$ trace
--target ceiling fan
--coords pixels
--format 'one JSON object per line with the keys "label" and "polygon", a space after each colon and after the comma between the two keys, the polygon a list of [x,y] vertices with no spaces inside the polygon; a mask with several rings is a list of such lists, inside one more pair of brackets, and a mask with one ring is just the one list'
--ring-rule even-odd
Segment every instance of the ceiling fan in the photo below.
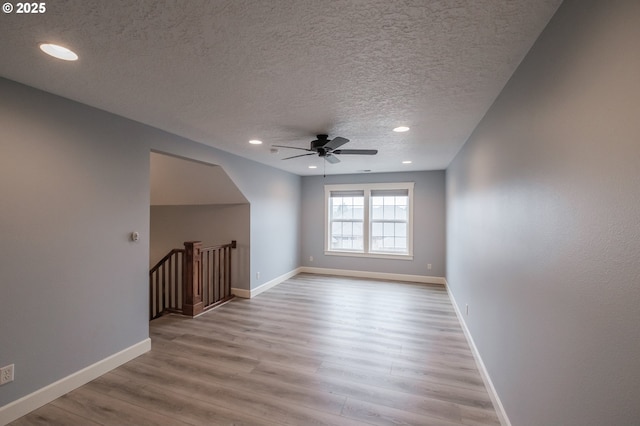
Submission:
{"label": "ceiling fan", "polygon": [[277,145],[271,145],[274,147],[295,149],[309,151],[309,153],[291,156],[282,159],[285,160],[312,155],[317,155],[324,158],[328,162],[333,164],[341,162],[335,155],[376,155],[378,151],[374,149],[336,149],[350,141],[348,139],[341,137],[336,137],[333,139],[329,140],[326,134],[317,135],[317,139],[311,142],[309,149],[296,147]]}

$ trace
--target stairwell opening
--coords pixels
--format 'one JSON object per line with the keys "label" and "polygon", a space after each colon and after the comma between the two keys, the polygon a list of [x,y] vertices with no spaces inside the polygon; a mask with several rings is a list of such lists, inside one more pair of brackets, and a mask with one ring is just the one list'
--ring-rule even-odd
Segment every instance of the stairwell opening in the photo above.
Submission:
{"label": "stairwell opening", "polygon": [[[164,153],[150,152],[150,232],[149,265],[150,269],[173,250],[185,249],[185,242],[201,242],[200,247],[209,248],[227,245],[235,240],[235,246],[228,269],[219,274],[229,274],[232,289],[249,282],[250,206],[247,200],[223,169],[219,166],[173,156]],[[150,281],[150,319],[158,315],[158,307],[154,308],[154,294],[153,285]],[[168,302],[177,305],[182,304],[182,289],[174,295],[168,295]],[[184,271],[171,269],[171,275],[181,275]],[[226,263],[220,258],[221,267],[227,268]],[[170,264],[169,268],[178,268]]]}

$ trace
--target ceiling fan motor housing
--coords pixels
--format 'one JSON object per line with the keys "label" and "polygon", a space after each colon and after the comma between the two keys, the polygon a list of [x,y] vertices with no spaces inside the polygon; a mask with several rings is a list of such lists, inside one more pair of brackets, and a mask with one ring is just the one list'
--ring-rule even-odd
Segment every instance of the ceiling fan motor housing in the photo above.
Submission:
{"label": "ceiling fan motor housing", "polygon": [[[317,140],[312,141],[310,147],[310,149],[317,151],[320,153],[321,152],[321,148],[329,142],[328,137],[328,135],[317,135]],[[322,150],[321,156],[325,155],[324,154],[324,150]]]}

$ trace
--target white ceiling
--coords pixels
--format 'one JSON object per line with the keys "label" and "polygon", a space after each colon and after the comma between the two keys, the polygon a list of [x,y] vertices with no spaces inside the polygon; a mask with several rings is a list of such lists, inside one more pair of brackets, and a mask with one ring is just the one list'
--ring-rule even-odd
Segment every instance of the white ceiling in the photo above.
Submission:
{"label": "white ceiling", "polygon": [[[376,157],[342,156],[339,164],[326,164],[326,174],[441,169],[445,169],[476,126],[562,1],[558,0],[465,0],[431,1],[350,0],[338,1],[308,0],[240,0],[218,1],[55,0],[46,2],[47,11],[41,15],[4,14],[0,18],[0,75],[257,161],[301,175],[323,174],[323,160],[314,156],[282,161],[283,157],[303,152],[281,149],[277,154],[269,153],[273,143],[307,148],[317,132],[351,139],[344,149],[378,148]],[[38,44],[45,41],[64,45],[76,51],[81,59],[73,63],[52,59],[39,52]],[[400,124],[412,127],[409,133],[395,133],[390,130]],[[248,145],[248,139],[263,139],[263,146]],[[312,164],[320,166],[315,171],[307,168]],[[400,164],[404,160],[413,160],[411,165]]]}

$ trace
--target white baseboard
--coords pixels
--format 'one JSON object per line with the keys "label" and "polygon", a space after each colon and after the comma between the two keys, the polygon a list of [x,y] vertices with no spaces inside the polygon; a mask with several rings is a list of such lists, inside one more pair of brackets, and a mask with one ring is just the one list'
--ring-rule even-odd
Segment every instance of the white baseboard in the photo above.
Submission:
{"label": "white baseboard", "polygon": [[263,284],[256,288],[250,290],[234,288],[230,289],[235,296],[242,298],[247,298],[249,299],[255,297],[260,294],[296,275],[301,272],[301,268],[297,268],[291,271],[273,279]]}
{"label": "white baseboard", "polygon": [[324,268],[311,267],[305,267],[298,268],[299,272],[317,274],[331,275],[366,278],[398,281],[435,284],[445,285],[446,281],[444,277],[439,277],[415,275],[388,273],[365,271]]}
{"label": "white baseboard", "polygon": [[251,297],[251,290],[241,289],[235,288],[231,288],[231,293],[235,295],[236,297],[250,299]]}
{"label": "white baseboard", "polygon": [[504,426],[511,426],[511,423],[507,415],[503,405],[498,395],[474,341],[465,321],[464,317],[458,307],[453,294],[450,290],[449,286],[445,278],[445,285],[450,299],[472,352],[477,366],[495,409],[501,425]]}
{"label": "white baseboard", "polygon": [[0,425],[4,425],[17,419],[75,389],[87,383],[148,351],[151,349],[151,340],[148,338],[87,367],[57,381],[0,408]]}
{"label": "white baseboard", "polygon": [[250,290],[234,288],[231,289],[232,293],[237,297],[250,299],[294,276],[300,273],[306,273],[366,278],[410,282],[436,284],[445,285],[446,281],[444,277],[440,277],[400,274],[363,271],[325,268],[309,267],[303,266],[295,269],[289,272],[269,281],[254,289]]}

